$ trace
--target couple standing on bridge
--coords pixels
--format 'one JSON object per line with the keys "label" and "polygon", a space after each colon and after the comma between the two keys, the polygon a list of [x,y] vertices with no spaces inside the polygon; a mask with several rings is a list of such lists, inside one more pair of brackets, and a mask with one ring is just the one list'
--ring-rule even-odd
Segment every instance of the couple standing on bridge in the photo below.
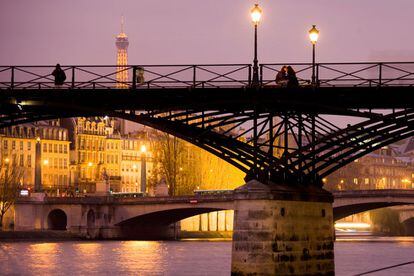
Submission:
{"label": "couple standing on bridge", "polygon": [[296,73],[292,67],[284,65],[277,74],[275,80],[276,84],[281,86],[282,87],[294,88],[299,86],[299,84],[298,80],[296,76]]}

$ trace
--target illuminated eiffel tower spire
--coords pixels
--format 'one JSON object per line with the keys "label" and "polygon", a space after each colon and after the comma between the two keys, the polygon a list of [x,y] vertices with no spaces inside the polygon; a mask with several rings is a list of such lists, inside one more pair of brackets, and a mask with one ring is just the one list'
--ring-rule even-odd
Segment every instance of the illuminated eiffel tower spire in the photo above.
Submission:
{"label": "illuminated eiffel tower spire", "polygon": [[129,44],[128,38],[124,31],[124,18],[122,15],[121,20],[121,32],[116,36],[117,58],[117,69],[116,78],[117,82],[116,87],[119,88],[128,88],[128,87],[127,83],[129,78],[127,69],[128,59],[127,51]]}

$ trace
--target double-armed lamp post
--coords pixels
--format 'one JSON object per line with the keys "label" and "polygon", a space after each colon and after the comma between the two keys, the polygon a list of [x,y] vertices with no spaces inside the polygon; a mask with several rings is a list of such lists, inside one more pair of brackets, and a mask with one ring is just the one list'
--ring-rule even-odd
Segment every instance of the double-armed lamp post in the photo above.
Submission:
{"label": "double-armed lamp post", "polygon": [[254,52],[253,69],[252,86],[258,86],[259,84],[259,72],[257,54],[257,29],[261,19],[262,11],[258,4],[254,4],[256,5],[251,9],[251,18],[254,25]]}
{"label": "double-armed lamp post", "polygon": [[315,51],[316,45],[319,35],[319,30],[316,29],[316,25],[312,25],[314,26],[309,30],[309,37],[312,44],[312,84],[313,85],[315,86],[317,84],[315,70],[316,70],[315,59]]}

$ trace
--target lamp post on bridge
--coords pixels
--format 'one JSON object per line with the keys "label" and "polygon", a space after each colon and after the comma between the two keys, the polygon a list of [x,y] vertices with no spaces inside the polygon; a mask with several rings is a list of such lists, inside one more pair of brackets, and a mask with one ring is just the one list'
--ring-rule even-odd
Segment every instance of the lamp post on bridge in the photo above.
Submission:
{"label": "lamp post on bridge", "polygon": [[261,19],[262,11],[258,4],[254,4],[256,5],[251,9],[251,18],[254,25],[254,52],[253,67],[252,86],[258,86],[259,84],[259,72],[257,54],[257,29]]}
{"label": "lamp post on bridge", "polygon": [[315,51],[316,45],[319,35],[319,30],[316,29],[316,25],[312,25],[314,26],[309,30],[309,37],[312,44],[312,78],[311,82],[314,87],[316,85],[315,64]]}

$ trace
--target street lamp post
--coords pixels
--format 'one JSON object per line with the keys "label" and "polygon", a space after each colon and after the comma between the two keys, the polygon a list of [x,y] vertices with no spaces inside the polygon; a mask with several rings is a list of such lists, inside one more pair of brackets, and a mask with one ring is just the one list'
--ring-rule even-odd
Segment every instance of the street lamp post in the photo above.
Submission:
{"label": "street lamp post", "polygon": [[315,62],[315,51],[316,45],[319,35],[319,30],[316,29],[316,25],[312,25],[314,26],[309,30],[309,37],[312,44],[312,85],[316,85],[316,80],[315,67],[316,69]]}
{"label": "street lamp post", "polygon": [[141,148],[141,192],[144,193],[146,192],[146,154],[147,150],[145,145],[142,145]]}
{"label": "street lamp post", "polygon": [[41,173],[42,175],[41,164],[41,141],[40,137],[37,137],[35,147],[35,184],[34,191],[37,192],[41,192],[41,188],[42,178]]}
{"label": "street lamp post", "polygon": [[256,5],[251,9],[251,18],[254,25],[254,52],[253,67],[253,71],[252,86],[258,86],[259,84],[259,72],[257,54],[257,31],[258,25],[261,19],[262,11],[258,4],[254,4]]}

